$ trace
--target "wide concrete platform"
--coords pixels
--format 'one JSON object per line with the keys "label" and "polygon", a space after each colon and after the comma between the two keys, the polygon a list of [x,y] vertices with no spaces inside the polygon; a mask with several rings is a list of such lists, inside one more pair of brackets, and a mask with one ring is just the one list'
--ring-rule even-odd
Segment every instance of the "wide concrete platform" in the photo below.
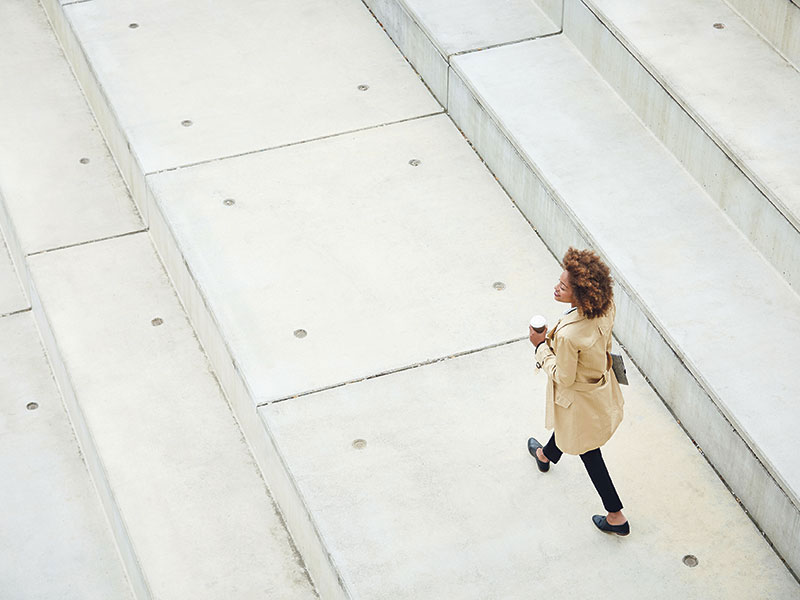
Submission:
{"label": "wide concrete platform", "polygon": [[10,0],[0,3],[0,81],[6,82],[0,97],[0,185],[8,218],[12,221],[16,240],[7,240],[20,245],[20,252],[31,253],[142,230],[142,223],[71,70],[40,6],[28,0]]}
{"label": "wide concrete platform", "polygon": [[104,516],[47,361],[32,315],[27,313],[0,317],[0,470],[4,483],[0,488],[0,524],[2,552],[0,563],[0,597],[17,600],[50,599],[89,600],[128,599],[132,597],[108,524]]}
{"label": "wide concrete platform", "polygon": [[[708,447],[709,456],[791,563],[800,560],[796,543],[800,529],[800,461],[794,449],[794,432],[800,424],[800,412],[792,399],[800,393],[800,383],[791,354],[773,351],[776,347],[790,347],[800,335],[800,299],[717,207],[705,192],[653,136],[566,39],[553,37],[454,58],[450,112],[558,255],[570,244],[593,245],[608,259],[626,296],[616,331],[651,378],[695,438]],[[700,405],[709,402],[711,415],[699,418]],[[759,336],[753,336],[743,323],[758,323]],[[677,357],[678,370],[663,367]],[[747,377],[741,377],[742,360],[747,362]],[[704,391],[705,399],[690,388],[692,384]],[[681,372],[691,379],[679,382]],[[710,428],[709,417],[719,422]]]}
{"label": "wide concrete platform", "polygon": [[[525,445],[530,434],[544,441],[543,421],[544,375],[536,372],[531,344],[523,341],[260,408],[260,413],[339,570],[352,598],[594,598],[655,598],[664,599],[797,598],[800,588],[637,370],[629,365],[630,386],[625,388],[626,420],[603,451],[631,523],[630,538],[611,537],[597,531],[589,518],[604,510],[578,458],[567,455],[546,474],[540,474]],[[682,562],[690,554],[700,562],[692,569]],[[541,309],[555,320],[553,301]]]}
{"label": "wide concrete platform", "polygon": [[557,280],[549,254],[446,116],[438,116],[151,176],[148,183],[181,254],[225,339],[232,358],[258,405],[524,336],[530,306],[550,298],[550,286],[542,287],[533,275],[546,267]]}
{"label": "wide concrete platform", "polygon": [[114,533],[125,536],[142,571],[139,596],[170,599],[189,598],[253,597],[314,598],[314,590],[225,400],[146,233],[33,256],[29,260],[33,284],[41,303],[43,321],[51,328],[53,341],[66,376],[59,384],[71,387],[104,470],[124,530]]}

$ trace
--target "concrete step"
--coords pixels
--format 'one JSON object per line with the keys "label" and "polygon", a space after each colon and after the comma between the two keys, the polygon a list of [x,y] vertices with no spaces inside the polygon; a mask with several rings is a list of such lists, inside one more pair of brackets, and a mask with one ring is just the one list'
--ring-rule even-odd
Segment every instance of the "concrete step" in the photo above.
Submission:
{"label": "concrete step", "polygon": [[800,73],[722,0],[644,0],[633,4],[623,0],[565,0],[564,32],[600,73],[628,103],[653,132],[666,145],[740,229],[797,290],[800,283],[800,175],[795,158],[800,152],[800,117],[795,100],[800,97]]}
{"label": "concrete step", "polygon": [[421,76],[439,102],[446,108],[449,62],[452,55],[557,33],[560,29],[563,0],[513,0],[509,2],[496,3],[483,0],[468,0],[455,5],[447,0],[363,0],[392,39]]}
{"label": "concrete step", "polygon": [[779,1],[741,0],[725,0],[788,60],[793,63],[796,67],[800,67],[800,3],[796,0]]}
{"label": "concrete step", "polygon": [[699,186],[562,35],[454,58],[450,89],[450,113],[558,257],[569,245],[594,246],[613,267],[620,293],[620,310],[616,333],[683,424],[790,565],[800,572],[800,461],[794,449],[795,430],[800,426],[800,407],[792,400],[800,394],[800,381],[792,354],[775,349],[791,347],[800,334],[800,299]]}
{"label": "concrete step", "polygon": [[99,503],[51,372],[31,314],[27,312],[0,317],[0,475],[5,483],[0,488],[0,528],[1,533],[0,587],[3,597],[24,600],[60,598],[74,600],[131,599],[132,595],[109,527]]}
{"label": "concrete step", "polygon": [[62,388],[70,391],[91,442],[83,448],[93,448],[106,476],[108,492],[118,511],[117,539],[127,539],[141,573],[134,585],[138,597],[181,599],[243,597],[313,598],[317,597],[207,361],[146,233],[142,233],[29,257],[36,312],[47,333],[49,356],[60,363],[55,370]]}

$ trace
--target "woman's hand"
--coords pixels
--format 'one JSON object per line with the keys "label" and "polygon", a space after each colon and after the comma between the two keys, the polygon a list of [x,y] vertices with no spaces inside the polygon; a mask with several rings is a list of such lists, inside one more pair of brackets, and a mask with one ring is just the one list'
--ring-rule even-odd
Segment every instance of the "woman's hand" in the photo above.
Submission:
{"label": "woman's hand", "polygon": [[529,325],[529,339],[532,345],[536,347],[546,339],[547,327],[545,327],[541,333],[537,332],[533,327]]}

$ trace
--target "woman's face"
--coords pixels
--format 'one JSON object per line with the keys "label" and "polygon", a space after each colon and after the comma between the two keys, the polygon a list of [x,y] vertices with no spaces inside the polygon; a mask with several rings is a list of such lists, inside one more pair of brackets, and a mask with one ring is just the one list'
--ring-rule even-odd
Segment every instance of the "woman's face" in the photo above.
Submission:
{"label": "woman's face", "polygon": [[556,301],[570,304],[574,306],[575,304],[575,299],[572,288],[569,281],[569,273],[564,269],[554,289],[554,297]]}

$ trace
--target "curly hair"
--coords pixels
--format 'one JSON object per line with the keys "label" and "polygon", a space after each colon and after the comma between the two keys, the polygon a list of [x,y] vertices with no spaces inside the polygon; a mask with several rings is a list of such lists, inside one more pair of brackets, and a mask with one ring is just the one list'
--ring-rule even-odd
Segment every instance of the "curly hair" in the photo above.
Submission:
{"label": "curly hair", "polygon": [[593,252],[589,250],[580,250],[570,247],[564,255],[562,263],[569,276],[569,281],[579,309],[584,314],[590,319],[602,316],[609,310],[613,300],[613,283],[608,266]]}

